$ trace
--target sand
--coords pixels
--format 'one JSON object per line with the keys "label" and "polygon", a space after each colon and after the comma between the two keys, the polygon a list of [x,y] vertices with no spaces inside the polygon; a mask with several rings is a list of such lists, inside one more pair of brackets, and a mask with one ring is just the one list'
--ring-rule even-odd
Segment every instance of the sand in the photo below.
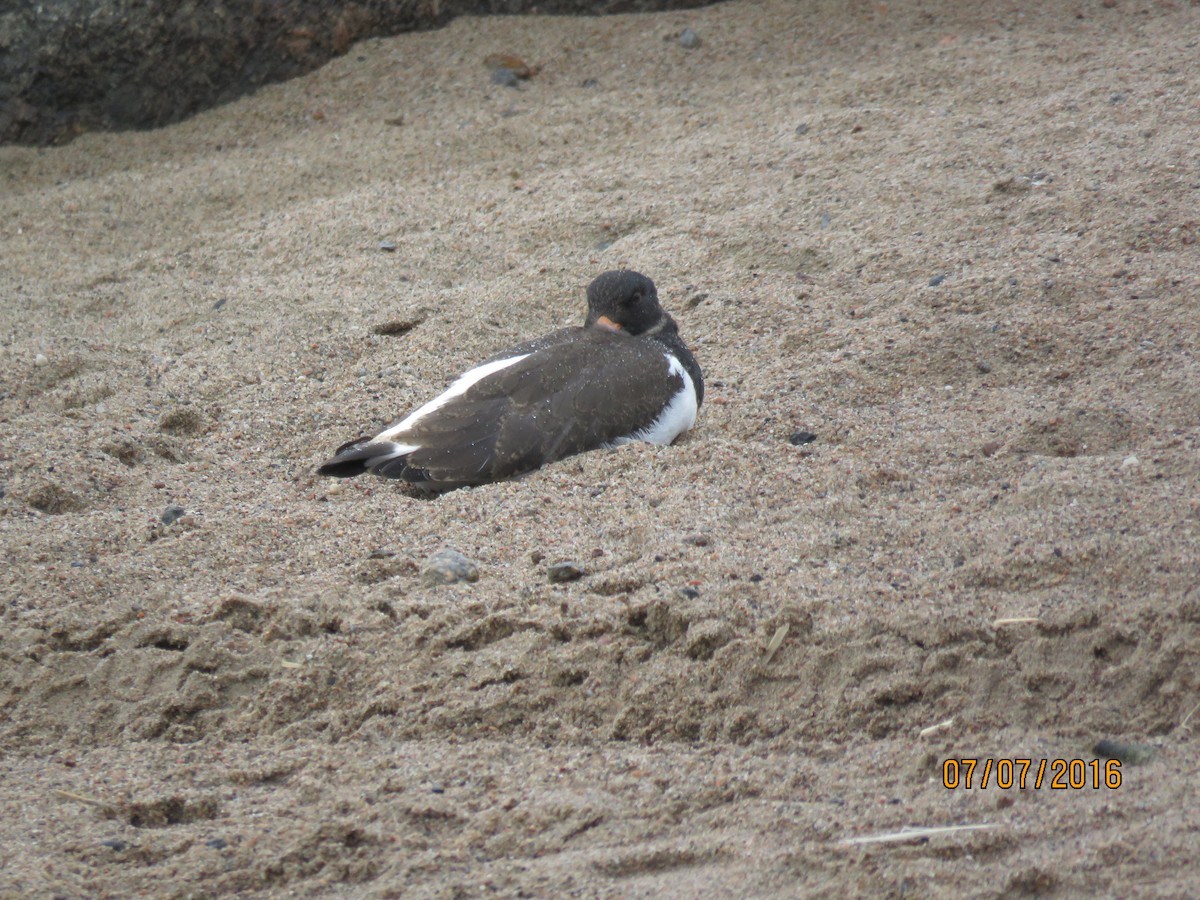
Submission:
{"label": "sand", "polygon": [[[1200,712],[1200,316],[1200,159],[1195,2],[793,4],[775,0],[634,17],[460,19],[442,31],[365,42],[318,72],[156,132],[88,135],[61,149],[0,148],[0,538],[4,556],[0,676],[0,896],[729,896],[1195,895]],[[587,281],[618,266],[648,273],[704,368],[709,390],[696,428],[671,448],[635,446],[577,456],[519,480],[423,500],[390,481],[317,479],[312,470],[339,444],[410,411],[466,366],[511,343],[581,320]],[[945,760],[1077,760],[1084,788],[1038,785],[944,787]],[[420,572],[446,546],[475,562],[479,581],[430,587]],[[483,57],[503,51],[543,68],[517,89],[491,83]],[[1108,786],[1098,740],[1139,744]],[[588,574],[552,585],[547,566],[569,559]],[[856,841],[913,827],[951,830],[872,843]]]}

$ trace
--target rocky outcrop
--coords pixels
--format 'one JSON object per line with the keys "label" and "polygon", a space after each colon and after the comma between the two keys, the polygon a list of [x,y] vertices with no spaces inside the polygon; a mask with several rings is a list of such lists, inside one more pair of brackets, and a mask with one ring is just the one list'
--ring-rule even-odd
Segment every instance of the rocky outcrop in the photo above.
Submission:
{"label": "rocky outcrop", "polygon": [[0,13],[0,143],[61,144],[87,130],[153,127],[177,121],[197,111],[227,101],[265,84],[302,74],[343,53],[358,39],[440,26],[459,14],[629,12],[704,5],[704,0],[389,0],[116,0],[16,0]]}

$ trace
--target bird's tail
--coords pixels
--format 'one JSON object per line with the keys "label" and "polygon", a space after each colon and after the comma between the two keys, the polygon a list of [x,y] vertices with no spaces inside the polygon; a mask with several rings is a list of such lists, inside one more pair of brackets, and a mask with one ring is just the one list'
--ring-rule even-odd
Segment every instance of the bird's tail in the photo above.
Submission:
{"label": "bird's tail", "polygon": [[388,464],[402,463],[404,458],[414,448],[388,441],[374,442],[368,438],[360,438],[342,445],[332,458],[317,468],[317,474],[342,478],[354,477],[367,471],[375,470],[380,474],[390,474]]}

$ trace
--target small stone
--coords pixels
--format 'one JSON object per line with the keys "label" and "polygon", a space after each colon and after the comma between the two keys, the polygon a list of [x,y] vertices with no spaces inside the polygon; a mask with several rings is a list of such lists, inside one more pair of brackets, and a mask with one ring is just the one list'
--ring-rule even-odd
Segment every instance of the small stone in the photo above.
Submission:
{"label": "small stone", "polygon": [[167,507],[161,516],[161,520],[163,524],[168,526],[173,524],[185,515],[186,511],[182,506],[172,504]]}
{"label": "small stone", "polygon": [[379,249],[384,252],[394,252],[398,249],[395,243],[388,241],[381,241],[379,244]]}
{"label": "small stone", "polygon": [[479,578],[479,571],[475,563],[460,553],[447,547],[430,557],[422,573],[423,582],[430,586],[446,585],[463,582],[475,583]]}
{"label": "small stone", "polygon": [[206,846],[217,850],[224,849],[229,845],[226,840],[217,836],[216,838],[212,838],[206,841]]}
{"label": "small stone", "polygon": [[1001,449],[1002,445],[1001,441],[990,441],[980,447],[980,452],[984,457],[991,458]]}
{"label": "small stone", "polygon": [[569,561],[563,561],[549,566],[547,570],[548,578],[551,583],[564,583],[574,581],[583,577],[586,573],[582,566],[577,563]]}
{"label": "small stone", "polygon": [[809,129],[809,125],[806,123],[802,123],[796,127],[795,132],[796,135],[801,136],[805,135]]}
{"label": "small stone", "polygon": [[1136,455],[1130,455],[1123,460],[1120,466],[1120,469],[1125,469],[1135,467],[1141,464]]}
{"label": "small stone", "polygon": [[706,547],[710,545],[711,539],[708,534],[699,533],[686,536],[683,541],[690,545],[700,547]]}
{"label": "small stone", "polygon": [[42,353],[38,353],[34,359],[34,365],[38,367],[43,367],[48,365],[49,361],[47,357]]}
{"label": "small stone", "polygon": [[679,34],[679,42],[682,47],[689,50],[698,48],[702,43],[700,39],[691,28],[686,28]]}
{"label": "small stone", "polygon": [[517,88],[520,80],[515,72],[507,68],[497,68],[492,71],[491,76],[491,82],[498,85],[513,88]]}
{"label": "small stone", "polygon": [[976,364],[977,371],[982,374],[989,374],[992,370],[991,365],[983,361],[978,361]]}
{"label": "small stone", "polygon": [[1132,742],[1124,742],[1107,739],[1102,739],[1096,743],[1092,752],[1098,757],[1118,760],[1119,762],[1133,766],[1146,764],[1152,761],[1157,754],[1156,748],[1150,746]]}
{"label": "small stone", "polygon": [[947,276],[944,274],[940,274],[932,277],[928,282],[929,286],[934,287],[941,285],[945,280]]}
{"label": "small stone", "polygon": [[789,443],[794,446],[798,446],[810,443],[817,439],[817,435],[808,431],[798,431],[789,436]]}
{"label": "small stone", "polygon": [[599,83],[596,78],[588,78],[581,82],[581,87],[587,89],[593,88],[597,87]]}
{"label": "small stone", "polygon": [[102,846],[107,847],[115,851],[120,852],[128,848],[128,844],[124,841],[120,839],[107,839],[99,842]]}
{"label": "small stone", "polygon": [[535,550],[530,553],[531,565],[538,565],[545,559],[545,555],[542,551]]}

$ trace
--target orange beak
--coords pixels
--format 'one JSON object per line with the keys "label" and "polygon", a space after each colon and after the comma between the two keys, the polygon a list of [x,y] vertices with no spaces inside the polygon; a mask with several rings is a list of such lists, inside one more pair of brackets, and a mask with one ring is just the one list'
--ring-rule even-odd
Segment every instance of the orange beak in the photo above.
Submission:
{"label": "orange beak", "polygon": [[620,332],[623,330],[622,326],[612,320],[606,316],[599,316],[595,323],[594,323],[596,327],[615,332]]}

